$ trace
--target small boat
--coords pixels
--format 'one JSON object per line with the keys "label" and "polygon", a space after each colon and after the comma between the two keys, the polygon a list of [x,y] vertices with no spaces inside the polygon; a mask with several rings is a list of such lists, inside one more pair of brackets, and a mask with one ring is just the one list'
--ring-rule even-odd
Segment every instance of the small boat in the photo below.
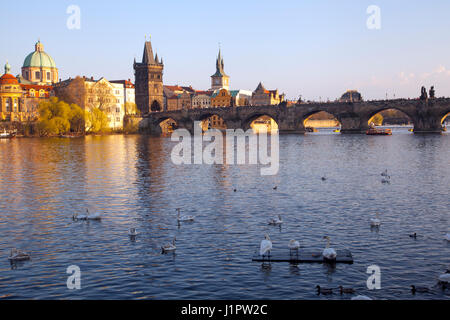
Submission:
{"label": "small boat", "polygon": [[336,133],[340,133],[342,131],[340,129],[336,129],[332,132]]}
{"label": "small boat", "polygon": [[11,252],[9,257],[8,258],[11,262],[22,261],[26,261],[31,259],[30,255],[20,250],[13,248],[15,249],[11,249]]}
{"label": "small boat", "polygon": [[1,134],[0,132],[0,139],[5,139],[12,138],[16,135],[13,134],[15,133],[7,132],[5,128],[4,130]]}
{"label": "small boat", "polygon": [[306,132],[309,132],[314,133],[319,131],[315,128],[313,127],[312,127],[307,127],[305,128]]}
{"label": "small boat", "polygon": [[392,130],[390,129],[371,128],[370,128],[367,130],[366,135],[392,135]]}

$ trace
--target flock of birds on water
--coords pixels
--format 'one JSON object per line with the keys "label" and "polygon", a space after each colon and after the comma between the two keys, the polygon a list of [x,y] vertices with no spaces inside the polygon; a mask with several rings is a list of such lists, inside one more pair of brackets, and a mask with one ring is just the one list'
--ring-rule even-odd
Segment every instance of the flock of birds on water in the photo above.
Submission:
{"label": "flock of birds on water", "polygon": [[[336,263],[337,253],[335,249],[331,247],[331,240],[329,236],[324,236],[323,239],[327,241],[322,253],[324,263]],[[260,244],[259,254],[263,259],[268,258],[269,263],[273,246],[270,235],[266,234]],[[12,248],[8,260],[13,263],[30,260],[31,256],[27,253],[18,249]],[[91,214],[87,208],[85,214],[79,215],[76,213],[72,216],[73,221],[101,221],[102,218],[100,213]],[[450,266],[445,273],[438,276],[438,285],[441,285],[444,289],[450,286]],[[161,246],[161,253],[165,254],[176,251],[176,236],[172,241]],[[195,222],[195,217],[191,215],[181,215],[181,208],[177,208],[177,223],[191,222]],[[301,247],[299,241],[292,239],[287,246],[291,255],[294,251],[298,257],[298,252]],[[284,222],[280,214],[268,220],[268,224],[272,226],[281,226]],[[431,289],[427,287],[417,287],[411,284],[411,291],[413,294],[420,293],[430,293]],[[318,295],[329,295],[333,294],[333,288],[324,288],[318,285],[316,287]],[[378,212],[375,218],[370,218],[370,226],[378,229],[381,225],[381,220]],[[341,294],[355,294],[356,290],[352,288],[345,288],[339,285],[338,289]],[[390,178],[387,169],[381,173],[382,179],[380,182],[390,184]],[[129,237],[134,240],[139,234],[135,228],[130,228],[128,232]],[[372,300],[369,296],[359,295],[352,298],[351,300]],[[450,232],[443,237],[448,242],[450,242]],[[415,233],[408,236],[415,239],[419,236]],[[320,180],[325,181],[329,180],[324,175]],[[277,185],[272,190],[277,190]],[[237,192],[237,188],[232,191]]]}

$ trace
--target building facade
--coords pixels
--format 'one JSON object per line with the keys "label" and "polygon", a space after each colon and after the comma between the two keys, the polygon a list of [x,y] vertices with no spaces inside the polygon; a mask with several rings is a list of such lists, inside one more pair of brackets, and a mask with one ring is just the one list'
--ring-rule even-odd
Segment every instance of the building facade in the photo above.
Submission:
{"label": "building facade", "polygon": [[266,90],[261,81],[255,90],[252,94],[252,103],[250,103],[254,106],[258,106],[277,105],[284,101],[284,95],[278,93],[278,90]]}
{"label": "building facade", "polygon": [[162,59],[159,61],[158,55],[153,55],[152,45],[150,41],[145,41],[143,58],[141,63],[134,62],[135,78],[135,88],[136,104],[142,115],[149,114],[147,113],[163,111],[164,104],[163,85],[163,73],[164,65]]}
{"label": "building facade", "polygon": [[211,106],[211,98],[212,92],[210,91],[196,91],[196,92],[192,99],[192,108],[210,108]]}
{"label": "building facade", "polygon": [[133,83],[132,83],[130,79],[126,80],[117,80],[109,81],[113,84],[118,84],[122,85],[123,89],[124,95],[123,99],[124,103],[125,114],[135,114],[137,110],[131,110],[136,106],[135,99],[135,87]]}
{"label": "building facade", "polygon": [[22,99],[23,93],[22,89],[16,77],[9,73],[11,68],[8,62],[5,67],[5,72],[0,78],[0,120],[16,122],[21,121],[24,115],[23,108],[23,103]]}

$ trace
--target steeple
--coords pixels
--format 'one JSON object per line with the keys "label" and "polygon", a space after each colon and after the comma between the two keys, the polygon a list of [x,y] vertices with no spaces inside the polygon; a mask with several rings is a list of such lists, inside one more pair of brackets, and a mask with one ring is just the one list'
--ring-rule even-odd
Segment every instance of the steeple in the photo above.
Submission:
{"label": "steeple", "polygon": [[5,74],[9,74],[10,73],[11,67],[8,62],[9,61],[7,61],[4,68],[5,70]]}
{"label": "steeple", "polygon": [[225,72],[224,71],[224,61],[221,53],[221,49],[219,47],[219,52],[216,61],[216,74],[215,72],[214,76],[226,76]]}

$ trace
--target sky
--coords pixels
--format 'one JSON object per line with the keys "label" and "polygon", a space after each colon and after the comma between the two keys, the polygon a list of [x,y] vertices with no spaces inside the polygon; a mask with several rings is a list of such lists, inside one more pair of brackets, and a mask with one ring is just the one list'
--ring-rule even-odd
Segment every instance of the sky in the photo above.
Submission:
{"label": "sky", "polygon": [[[0,11],[0,36],[3,42],[0,51],[0,64],[10,63],[14,75],[19,74],[25,57],[34,50],[34,45],[39,38],[44,45],[44,50],[52,56],[59,69],[60,78],[65,79],[79,75],[97,78],[104,77],[109,80],[134,79],[133,60],[141,61],[145,39],[151,38],[154,51],[164,58],[164,85],[192,85],[196,90],[210,89],[210,77],[215,71],[215,61],[220,43],[225,65],[225,72],[229,75],[232,89],[254,90],[261,81],[267,89],[277,89],[291,99],[332,100],[339,98],[348,88],[360,91],[365,99],[416,97],[420,95],[420,87],[435,85],[437,96],[450,96],[450,18],[450,0],[423,1],[415,0],[341,0],[281,0],[277,1],[255,0],[202,1],[160,0],[130,1],[40,0],[38,5],[31,0],[3,2]],[[370,4],[380,7],[380,29],[368,29],[367,20],[372,16],[366,12]],[[80,29],[69,29],[67,8],[73,4],[80,8]]]}

